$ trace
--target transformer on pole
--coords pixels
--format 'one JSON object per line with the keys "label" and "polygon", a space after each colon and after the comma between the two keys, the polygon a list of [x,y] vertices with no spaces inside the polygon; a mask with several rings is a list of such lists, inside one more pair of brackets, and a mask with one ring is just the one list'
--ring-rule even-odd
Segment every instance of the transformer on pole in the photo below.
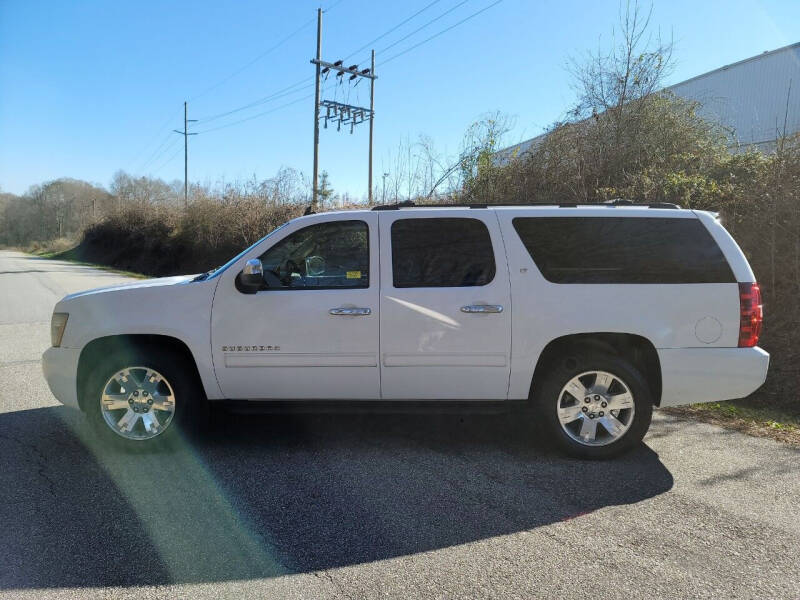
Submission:
{"label": "transformer on pole", "polygon": [[[335,123],[339,132],[343,124],[352,133],[357,125],[369,120],[368,183],[368,198],[370,205],[373,201],[372,174],[374,111],[374,82],[377,77],[374,73],[375,67],[375,51],[371,51],[371,67],[360,70],[357,64],[345,66],[342,59],[331,63],[321,59],[322,10],[318,8],[317,31],[317,55],[310,62],[315,65],[316,73],[314,117],[314,150],[313,173],[312,208],[317,210],[319,197],[318,180],[319,140],[319,126],[322,119],[326,129],[330,123]],[[345,76],[349,76],[348,83],[363,78],[370,80],[370,104],[368,108],[330,100],[321,99],[321,76],[326,76],[332,71],[343,81]]]}

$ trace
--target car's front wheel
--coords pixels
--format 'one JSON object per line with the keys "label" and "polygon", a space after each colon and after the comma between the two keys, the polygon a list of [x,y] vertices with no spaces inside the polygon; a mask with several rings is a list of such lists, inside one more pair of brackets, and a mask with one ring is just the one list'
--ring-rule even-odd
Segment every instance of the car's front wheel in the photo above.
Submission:
{"label": "car's front wheel", "polygon": [[536,386],[534,391],[535,413],[542,421],[547,434],[558,446],[572,456],[593,459],[609,458],[627,451],[641,442],[650,425],[653,405],[650,391],[638,369],[625,359],[615,355],[596,352],[586,354],[576,351],[564,355],[550,365],[540,386]]}
{"label": "car's front wheel", "polygon": [[181,430],[185,431],[197,422],[205,399],[190,367],[181,357],[157,350],[143,351],[134,350],[109,356],[94,368],[88,380],[85,392],[84,407],[97,432],[104,442],[132,448],[143,445],[152,446],[154,441],[167,442]]}

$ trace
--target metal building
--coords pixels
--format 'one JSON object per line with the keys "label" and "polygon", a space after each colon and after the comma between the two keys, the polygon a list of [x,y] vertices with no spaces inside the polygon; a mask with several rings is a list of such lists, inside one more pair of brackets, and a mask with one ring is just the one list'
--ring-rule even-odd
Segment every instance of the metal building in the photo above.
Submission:
{"label": "metal building", "polygon": [[[800,42],[770,51],[728,65],[665,88],[679,97],[700,102],[699,114],[708,120],[717,122],[729,132],[731,148],[754,147],[766,152],[774,150],[777,138],[800,132]],[[500,151],[494,157],[500,163],[524,153],[547,134],[543,134]]]}

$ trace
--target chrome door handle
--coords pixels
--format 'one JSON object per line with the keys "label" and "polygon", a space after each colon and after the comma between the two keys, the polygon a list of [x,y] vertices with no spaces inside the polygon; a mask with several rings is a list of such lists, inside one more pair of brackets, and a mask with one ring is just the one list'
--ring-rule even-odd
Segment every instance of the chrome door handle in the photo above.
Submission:
{"label": "chrome door handle", "polygon": [[328,313],[335,316],[366,316],[371,314],[371,309],[365,307],[343,308],[331,308]]}
{"label": "chrome door handle", "polygon": [[501,313],[503,310],[503,305],[467,305],[461,307],[461,311],[467,313]]}

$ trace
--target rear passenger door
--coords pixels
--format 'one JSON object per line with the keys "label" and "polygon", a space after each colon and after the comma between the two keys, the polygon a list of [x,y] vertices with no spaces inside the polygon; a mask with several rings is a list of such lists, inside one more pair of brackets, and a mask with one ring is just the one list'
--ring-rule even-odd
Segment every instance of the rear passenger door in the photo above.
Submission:
{"label": "rear passenger door", "polygon": [[381,248],[380,347],[381,357],[381,387],[383,399],[440,399],[445,400],[506,399],[508,390],[511,338],[511,298],[504,246],[494,211],[475,209],[432,209],[411,212],[402,210],[379,213]]}

